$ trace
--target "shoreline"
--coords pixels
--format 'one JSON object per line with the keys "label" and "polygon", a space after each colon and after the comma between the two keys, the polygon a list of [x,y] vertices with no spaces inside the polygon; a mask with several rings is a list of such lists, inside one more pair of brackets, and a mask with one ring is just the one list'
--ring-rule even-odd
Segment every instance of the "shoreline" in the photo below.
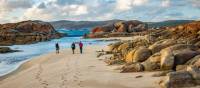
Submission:
{"label": "shoreline", "polygon": [[[33,57],[31,53],[31,57],[26,59],[26,60],[21,61],[16,64],[16,66],[15,66],[11,69],[5,72],[0,75],[0,81],[1,79],[2,78],[6,78],[3,76],[6,76],[13,73],[14,72],[20,68],[21,66],[22,65],[27,62],[31,60],[33,59],[31,58],[37,58],[37,57],[51,53],[54,53],[56,51],[54,49],[49,51],[48,51],[45,53],[38,53],[35,55]],[[38,44],[36,45],[41,44],[43,43],[45,44],[48,42],[39,42],[39,43],[25,44],[25,46],[29,46],[32,45],[30,46],[35,45]],[[59,46],[63,48],[60,50],[65,50],[69,48],[70,47],[66,47],[61,46]],[[24,46],[22,45],[13,45],[11,46],[7,46],[8,47],[17,48],[12,46]],[[18,51],[24,52],[26,52],[22,50],[24,49],[22,48],[23,49]],[[75,38],[80,38],[81,40],[81,37],[72,37]],[[6,53],[2,55],[10,54],[11,53]],[[5,47],[5,46],[1,46],[4,47]],[[85,46],[87,46],[86,44]],[[52,47],[54,48],[54,46]],[[11,54],[13,54],[12,52]]]}
{"label": "shoreline", "polygon": [[[0,76],[0,81],[1,81],[7,78],[20,72],[24,70],[29,68],[30,67],[32,66],[26,67],[26,66],[33,61],[34,61],[41,58],[41,57],[46,56],[52,54],[54,54],[55,56],[56,52],[57,51],[53,51],[48,53],[47,53],[32,57],[33,58],[29,58],[29,59],[24,61],[20,63],[18,67],[16,67],[16,69],[7,73],[5,73],[5,75]],[[63,52],[68,50],[71,48],[64,48],[66,49],[61,49],[60,52]],[[94,46],[107,46],[105,45],[91,45]],[[89,46],[90,45],[86,45],[85,47]]]}
{"label": "shoreline", "polygon": [[[7,77],[9,77],[10,75],[13,75],[19,72],[20,69],[23,69],[23,64],[24,64],[30,60],[24,61],[18,65],[16,68],[9,72],[8,72],[0,76],[0,81],[1,81],[7,78]],[[31,59],[30,59],[31,60]]]}
{"label": "shoreline", "polygon": [[[46,53],[36,56],[34,56],[24,61],[23,61],[20,63],[19,64],[16,68],[16,69],[13,70],[7,73],[5,73],[5,75],[0,76],[0,81],[1,81],[9,77],[10,76],[14,75],[20,72],[21,71],[26,70],[24,69],[30,68],[25,66],[27,65],[33,61],[38,60],[36,59],[40,59],[40,57],[41,57],[52,54],[56,54],[56,51],[52,51],[47,53]],[[60,52],[62,52],[71,49],[69,48],[64,48],[66,49],[61,49]],[[98,46],[100,45],[96,45],[94,46]],[[86,46],[88,46],[87,44]]]}
{"label": "shoreline", "polygon": [[30,61],[34,61],[33,60],[38,58],[44,55],[49,55],[47,54],[56,53],[54,52],[48,52],[50,53],[43,54],[36,56],[33,57],[28,59],[29,60],[26,60],[20,63],[16,68],[16,69],[13,70],[7,73],[5,73],[5,75],[0,76],[0,81],[1,81],[9,77],[10,76],[14,75],[20,72],[20,71],[25,70],[26,63],[27,65]]}
{"label": "shoreline", "polygon": [[[96,55],[97,55],[96,51],[99,50],[103,49],[107,49],[106,45],[89,45],[84,47],[84,53],[79,55],[79,51],[77,47],[76,52],[77,53],[73,55],[70,48],[65,49],[60,51],[62,52],[61,53],[56,55],[55,52],[52,52],[35,57],[24,63],[16,70],[7,75],[0,77],[0,88],[26,88],[32,86],[30,87],[37,88],[43,87],[54,88],[62,88],[65,86],[73,88],[81,87],[86,88],[113,88],[111,87],[120,88],[153,88],[156,86],[155,83],[159,78],[152,77],[153,72],[131,73],[120,73],[114,69],[119,66],[107,66],[105,62],[103,62],[104,56],[100,58],[97,58]],[[136,76],[140,76],[140,75],[144,76],[140,78],[136,78]],[[143,85],[139,83],[146,83],[146,85]]]}
{"label": "shoreline", "polygon": [[[35,56],[32,57],[24,61],[20,62],[18,66],[12,70],[7,72],[7,73],[1,75],[0,77],[0,81],[8,77],[8,76],[13,74],[14,72],[14,74],[18,72],[18,70],[19,70],[23,69],[23,65],[35,58],[45,55],[52,53],[55,53],[55,51],[50,51],[52,52],[45,53]],[[98,38],[94,40],[104,42],[110,41],[115,42],[121,40],[129,40],[133,38],[131,37],[113,37],[109,38]],[[61,51],[63,51],[69,48],[64,48],[66,49],[61,49]],[[100,45],[96,45],[94,46],[98,46]],[[32,43],[35,44],[37,43]],[[88,46],[87,44],[86,46]]]}

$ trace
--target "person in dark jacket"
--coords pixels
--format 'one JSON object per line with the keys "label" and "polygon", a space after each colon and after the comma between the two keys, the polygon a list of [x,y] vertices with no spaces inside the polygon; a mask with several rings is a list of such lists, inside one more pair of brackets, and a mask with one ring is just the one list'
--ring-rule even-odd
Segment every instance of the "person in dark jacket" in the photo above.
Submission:
{"label": "person in dark jacket", "polygon": [[56,50],[56,54],[59,54],[59,50],[60,48],[58,43],[55,44]]}
{"label": "person in dark jacket", "polygon": [[79,45],[81,55],[83,52],[83,44],[80,40]]}
{"label": "person in dark jacket", "polygon": [[72,51],[74,55],[75,52],[74,51],[76,47],[74,41],[71,45]]}

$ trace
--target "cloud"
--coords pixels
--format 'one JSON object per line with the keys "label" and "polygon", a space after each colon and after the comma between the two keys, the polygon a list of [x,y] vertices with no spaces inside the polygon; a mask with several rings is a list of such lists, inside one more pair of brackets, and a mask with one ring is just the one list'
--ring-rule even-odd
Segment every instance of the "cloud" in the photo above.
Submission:
{"label": "cloud", "polygon": [[198,0],[0,0],[0,15],[1,23],[18,21],[27,20],[42,20],[46,21],[59,20],[109,20],[114,19],[131,20],[133,19],[145,21],[160,21],[170,19],[192,19],[199,18],[200,10],[200,1]]}
{"label": "cloud", "polygon": [[80,4],[84,1],[82,0],[55,0],[55,4],[61,5],[61,6],[75,4]]}
{"label": "cloud", "polygon": [[116,6],[117,10],[127,10],[131,9],[131,5],[133,4],[129,3],[133,0],[127,0],[125,3],[124,0],[117,0],[117,2]]}
{"label": "cloud", "polygon": [[46,7],[45,3],[40,3],[38,6],[38,8],[42,9],[46,8]]}
{"label": "cloud", "polygon": [[132,4],[136,6],[138,6],[146,4],[148,1],[149,0],[132,0]]}
{"label": "cloud", "polygon": [[2,18],[6,17],[7,12],[0,12],[0,19],[4,19]]}
{"label": "cloud", "polygon": [[63,19],[66,17],[76,16],[83,15],[88,13],[88,7],[86,5],[78,4],[74,4],[64,5],[68,3],[63,1],[66,1],[64,0],[50,0],[48,1],[41,2],[39,3],[34,5],[33,7],[26,10],[25,10],[24,14],[20,17],[20,20],[41,20],[48,21],[60,18]]}
{"label": "cloud", "polygon": [[169,7],[171,3],[171,1],[169,0],[163,0],[161,6],[164,7]]}
{"label": "cloud", "polygon": [[121,11],[128,10],[129,10],[135,6],[139,6],[143,5],[149,1],[147,0],[125,0],[127,1],[121,0],[117,0],[116,5],[117,10],[123,10]]}
{"label": "cloud", "polygon": [[199,8],[200,8],[200,1],[198,0],[189,0],[192,5],[193,6]]}
{"label": "cloud", "polygon": [[53,17],[50,13],[49,15],[50,12],[48,10],[42,9],[36,7],[32,7],[34,8],[31,8],[27,10],[26,11],[22,17],[21,16],[20,20],[37,20],[38,19],[43,20],[52,19]]}
{"label": "cloud", "polygon": [[108,13],[101,16],[99,16],[95,19],[100,20],[105,20],[112,19],[113,15],[112,13]]}
{"label": "cloud", "polygon": [[0,0],[0,18],[2,23],[2,21],[9,22],[9,17],[8,19],[9,16],[8,15],[12,13],[12,14],[16,14],[12,12],[15,10],[18,9],[24,9],[31,8],[32,7],[32,3],[31,5],[32,1],[30,0]]}
{"label": "cloud", "polygon": [[7,11],[11,11],[13,9],[23,8],[21,9],[25,8],[29,8],[33,5],[31,3],[33,2],[30,0],[0,0],[0,2],[1,12],[2,10]]}
{"label": "cloud", "polygon": [[67,15],[72,16],[80,15],[87,14],[88,13],[88,9],[87,6],[83,5],[68,5],[70,6],[65,6],[63,10],[64,11],[68,13]]}

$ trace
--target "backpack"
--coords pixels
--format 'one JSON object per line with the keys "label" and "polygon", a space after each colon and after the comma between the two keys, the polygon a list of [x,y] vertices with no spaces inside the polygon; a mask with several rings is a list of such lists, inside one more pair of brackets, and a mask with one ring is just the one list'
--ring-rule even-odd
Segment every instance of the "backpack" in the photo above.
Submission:
{"label": "backpack", "polygon": [[75,48],[75,44],[73,43],[71,46],[71,48]]}

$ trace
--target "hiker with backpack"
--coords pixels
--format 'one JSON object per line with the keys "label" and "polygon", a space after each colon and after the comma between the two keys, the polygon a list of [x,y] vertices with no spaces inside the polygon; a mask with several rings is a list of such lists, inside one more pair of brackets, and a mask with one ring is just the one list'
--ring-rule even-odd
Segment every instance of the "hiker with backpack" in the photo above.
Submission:
{"label": "hiker with backpack", "polygon": [[74,55],[75,52],[74,51],[76,47],[74,41],[71,45],[72,51]]}
{"label": "hiker with backpack", "polygon": [[59,50],[60,48],[58,43],[55,44],[56,50],[56,54],[59,54]]}

